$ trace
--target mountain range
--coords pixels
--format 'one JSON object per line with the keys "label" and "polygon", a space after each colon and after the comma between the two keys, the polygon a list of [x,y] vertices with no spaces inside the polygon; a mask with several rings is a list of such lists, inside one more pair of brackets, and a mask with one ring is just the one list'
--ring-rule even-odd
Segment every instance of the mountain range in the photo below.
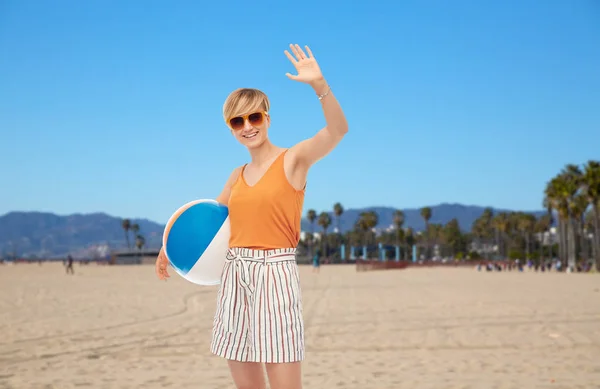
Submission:
{"label": "mountain range", "polygon": [[[15,253],[20,257],[43,256],[60,256],[72,251],[80,251],[99,246],[110,249],[126,248],[125,233],[121,226],[121,218],[102,213],[76,214],[63,216],[45,212],[24,212],[16,211],[0,216],[0,257]],[[484,211],[486,207],[445,203],[430,207],[433,214],[429,222],[445,224],[453,218],[457,219],[462,229],[466,231],[470,230],[472,224]],[[379,217],[378,229],[385,229],[393,225],[393,214],[397,208],[387,207],[365,207],[367,208],[345,210],[339,221],[340,230],[344,232],[352,228],[361,213],[367,211],[375,211]],[[140,232],[145,238],[147,248],[160,248],[164,225],[145,219],[131,219],[131,223],[137,223],[140,227]],[[418,208],[402,209],[405,216],[404,226],[412,228],[417,231],[423,230],[425,225]],[[303,218],[302,230],[311,231],[310,223]],[[544,215],[546,211],[529,212],[537,216]],[[331,230],[338,224],[333,214]],[[512,210],[494,209],[494,213]],[[322,230],[315,221],[315,231]],[[130,233],[130,240],[133,245],[134,239]]]}

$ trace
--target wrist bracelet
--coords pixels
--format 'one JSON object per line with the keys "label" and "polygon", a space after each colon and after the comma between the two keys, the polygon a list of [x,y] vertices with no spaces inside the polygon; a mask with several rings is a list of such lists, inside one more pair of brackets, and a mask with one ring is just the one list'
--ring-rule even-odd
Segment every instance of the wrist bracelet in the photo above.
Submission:
{"label": "wrist bracelet", "polygon": [[328,89],[324,94],[318,95],[318,99],[321,100],[328,95],[331,89],[331,88],[328,84]]}

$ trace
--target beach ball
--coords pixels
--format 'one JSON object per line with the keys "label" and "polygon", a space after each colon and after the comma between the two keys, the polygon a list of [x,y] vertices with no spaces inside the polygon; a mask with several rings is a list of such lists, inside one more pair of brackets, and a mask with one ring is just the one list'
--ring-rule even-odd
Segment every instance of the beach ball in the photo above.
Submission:
{"label": "beach ball", "polygon": [[230,234],[230,229],[228,208],[214,200],[208,199],[202,199],[190,202],[182,206],[172,215],[168,221],[163,234],[163,245],[165,253],[171,265],[178,274],[190,282],[201,285],[215,285],[219,284],[227,253]]}

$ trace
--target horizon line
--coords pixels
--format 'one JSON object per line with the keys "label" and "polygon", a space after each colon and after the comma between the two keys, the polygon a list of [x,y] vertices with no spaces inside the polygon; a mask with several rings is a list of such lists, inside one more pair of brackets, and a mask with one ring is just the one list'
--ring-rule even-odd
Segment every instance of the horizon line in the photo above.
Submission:
{"label": "horizon line", "polygon": [[[455,202],[442,202],[434,205],[426,205],[418,207],[404,207],[404,208],[387,205],[374,205],[348,208],[344,208],[344,212],[348,211],[369,209],[376,208],[383,208],[397,210],[419,210],[426,207],[433,208],[444,206],[456,206],[487,209],[485,208],[490,208],[496,211],[506,211],[531,213],[548,212],[542,208],[533,210],[514,209],[484,205],[466,204]],[[129,217],[117,216],[104,211],[75,212],[62,214],[51,211],[39,210],[12,210],[0,215],[0,218],[8,215],[12,213],[28,213],[49,214],[61,217],[99,215],[103,215],[118,219],[141,220],[149,221],[158,224],[164,224],[148,218],[149,217]],[[309,210],[313,209],[319,213],[324,212],[333,213],[333,203],[331,209],[327,210],[317,210],[313,208],[304,208],[305,213]],[[302,219],[307,218],[304,215]]]}

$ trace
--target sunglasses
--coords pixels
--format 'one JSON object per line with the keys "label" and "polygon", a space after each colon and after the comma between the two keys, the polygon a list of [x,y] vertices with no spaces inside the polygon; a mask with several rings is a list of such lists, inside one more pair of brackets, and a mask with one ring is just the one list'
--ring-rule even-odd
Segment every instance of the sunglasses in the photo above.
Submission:
{"label": "sunglasses", "polygon": [[256,113],[251,113],[247,115],[239,116],[229,119],[229,123],[230,127],[234,130],[240,130],[244,128],[245,123],[246,119],[252,126],[257,126],[261,125],[264,121],[265,117],[268,114],[265,112],[254,112]]}

